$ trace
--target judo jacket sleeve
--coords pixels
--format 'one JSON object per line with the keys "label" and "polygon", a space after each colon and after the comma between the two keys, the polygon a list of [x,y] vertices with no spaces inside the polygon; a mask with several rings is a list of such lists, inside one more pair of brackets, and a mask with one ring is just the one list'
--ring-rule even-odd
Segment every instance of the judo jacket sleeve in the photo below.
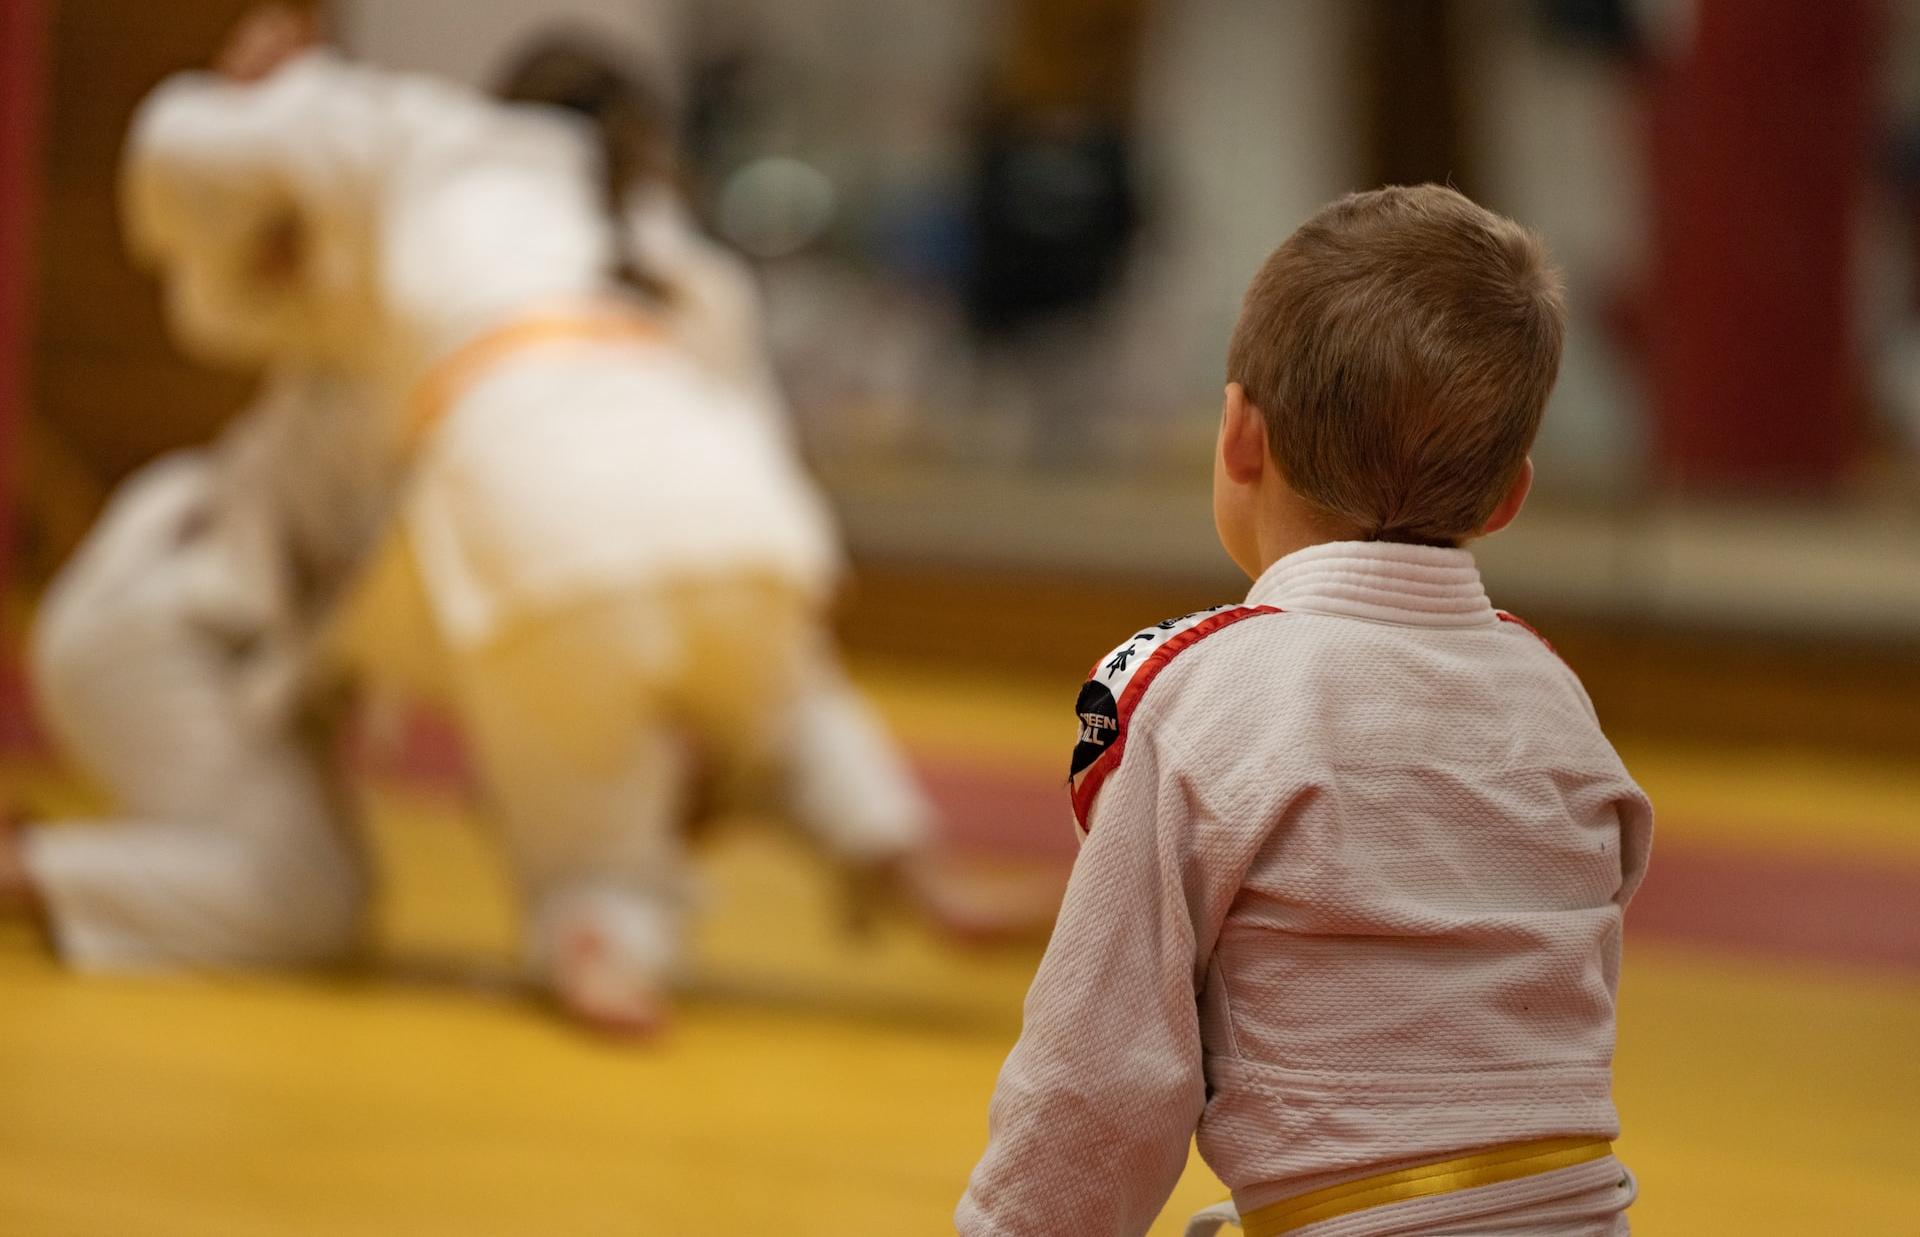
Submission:
{"label": "judo jacket sleeve", "polygon": [[1146,1232],[1184,1170],[1190,1141],[1205,1105],[1199,1001],[1214,943],[1257,840],[1239,810],[1209,800],[1203,740],[1180,732],[1197,701],[1184,665],[1161,664],[1152,696],[1123,693],[1110,760],[1079,821],[1086,833],[1048,949],[1025,1002],[1023,1032],[1004,1067],[989,1109],[990,1141],[956,1213],[958,1230],[969,1237],[1069,1234],[1079,1237],[1128,1237]]}

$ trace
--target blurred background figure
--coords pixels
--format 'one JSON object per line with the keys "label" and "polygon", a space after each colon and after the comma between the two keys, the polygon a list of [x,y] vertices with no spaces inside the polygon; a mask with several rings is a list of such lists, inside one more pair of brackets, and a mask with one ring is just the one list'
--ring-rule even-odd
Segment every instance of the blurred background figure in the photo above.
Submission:
{"label": "blurred background figure", "polygon": [[922,891],[931,812],[882,728],[843,677],[818,617],[836,565],[831,531],[795,467],[742,274],[690,234],[671,181],[674,143],[662,109],[611,58],[577,42],[536,45],[510,73],[502,106],[470,93],[341,61],[295,11],[266,7],[244,18],[221,57],[222,73],[172,76],[141,105],[129,144],[124,194],[133,249],[160,272],[172,332],[187,350],[216,363],[312,370],[334,381],[284,383],[204,480],[189,457],[142,476],[57,585],[35,642],[36,683],[65,737],[134,811],[165,822],[31,831],[8,857],[66,960],[98,970],[333,961],[357,938],[364,899],[350,837],[314,767],[329,763],[325,736],[303,746],[298,723],[341,667],[442,697],[464,728],[525,900],[529,963],[570,1013],[606,1030],[655,1030],[685,934],[684,836],[698,782],[764,769],[776,804],[862,881]]}
{"label": "blurred background figure", "polygon": [[[1201,513],[1234,295],[1274,244],[1324,200],[1377,182],[1445,181],[1543,233],[1567,272],[1572,323],[1526,519],[1476,549],[1495,601],[1539,625],[1579,672],[1659,816],[1652,873],[1629,918],[1618,1074],[1626,1156],[1644,1171],[1643,1232],[1905,1232],[1920,1200],[1910,1156],[1920,1096],[1920,664],[1920,140],[1920,8],[1908,0],[476,0],[328,0],[324,16],[352,56],[491,91],[554,29],[642,70],[683,152],[670,193],[625,198],[636,275],[704,289],[680,305],[713,347],[757,316],[767,344],[739,362],[791,403],[793,434],[842,527],[853,570],[837,621],[857,681],[905,741],[945,851],[1058,884],[1073,853],[1061,795],[1075,689],[1089,661],[1140,621],[1240,596]],[[130,988],[75,997],[25,951],[0,951],[0,1009],[1,1060],[162,1061],[110,1111],[57,1080],[12,1086],[0,1129],[44,1190],[0,1184],[0,1212],[100,1229],[86,1151],[154,1130],[144,1164],[219,1165],[202,1195],[170,1189],[163,1170],[116,1186],[196,1233],[236,1197],[302,1198],[303,1180],[279,1155],[302,1136],[277,1125],[251,1157],[232,1132],[274,1107],[247,1080],[285,1077],[317,1129],[351,1093],[363,1128],[404,1143],[422,1106],[458,1112],[422,1158],[343,1159],[340,1232],[391,1230],[400,1203],[419,1231],[543,1231],[495,1166],[558,1113],[595,1133],[545,1169],[593,1228],[618,1211],[668,1233],[750,1222],[775,1196],[799,1232],[939,1231],[983,1142],[980,1106],[1015,1029],[1030,953],[962,957],[899,925],[850,952],[808,848],[761,829],[713,838],[684,1037],[629,1075],[428,996],[288,991],[257,1007],[224,989],[168,999]],[[112,178],[133,106],[163,75],[204,60],[244,3],[16,0],[0,11],[0,429],[13,452],[8,581],[15,630],[118,482],[167,450],[207,441],[250,398],[247,380],[180,361],[160,330],[160,297],[120,251]],[[372,905],[371,952],[403,977],[444,976],[438,957],[503,954],[512,900],[460,829],[469,774],[443,710],[397,709],[397,754],[358,754],[369,843],[393,878]],[[360,1088],[323,1054],[270,1053],[254,1074],[195,1055],[213,1027],[253,1020],[292,1043],[295,1026],[369,1046]],[[39,812],[87,813],[97,802],[48,764],[45,729],[16,689],[7,697],[8,787]],[[1195,1166],[1172,1211],[1219,1197]],[[658,1151],[656,1172],[599,1147]],[[418,1063],[458,1059],[461,1089]],[[647,139],[615,157],[649,162]]]}
{"label": "blurred background figure", "polygon": [[130,477],[49,589],[36,617],[26,665],[42,717],[66,754],[112,795],[114,818],[91,828],[0,827],[0,899],[29,903],[64,961],[85,971],[324,964],[348,958],[362,938],[368,885],[360,842],[329,756],[339,710],[293,693],[288,682],[308,675],[312,633],[371,545],[397,479],[378,453],[355,385],[337,374],[282,372],[216,445],[172,451]]}

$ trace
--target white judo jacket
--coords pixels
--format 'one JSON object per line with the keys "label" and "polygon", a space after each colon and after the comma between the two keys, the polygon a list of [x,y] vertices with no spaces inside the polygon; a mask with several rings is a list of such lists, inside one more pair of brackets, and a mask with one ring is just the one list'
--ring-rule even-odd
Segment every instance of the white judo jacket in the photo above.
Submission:
{"label": "white judo jacket", "polygon": [[[442,636],[455,647],[483,645],[521,619],[685,574],[758,573],[823,598],[840,568],[836,537],[824,505],[800,466],[755,340],[732,338],[756,326],[734,270],[657,206],[626,222],[668,283],[688,275],[684,302],[661,311],[657,341],[564,340],[526,346],[456,383],[425,436],[413,437],[417,394],[445,361],[476,340],[538,314],[575,311],[607,296],[614,226],[600,208],[595,148],[581,123],[554,109],[508,105],[429,79],[366,68],[314,51],[252,85],[191,73],[169,80],[143,104],[130,145],[127,196],[135,244],[178,273],[169,283],[172,317],[182,339],[213,355],[329,365],[360,380],[392,451],[410,467],[395,529]],[[257,309],[224,281],[233,240],[289,211],[299,220],[305,292],[285,306]]]}
{"label": "white judo jacket", "polygon": [[[368,884],[325,759],[293,720],[312,675],[340,656],[381,685],[447,694],[470,738],[526,908],[528,959],[559,986],[559,944],[586,926],[600,939],[599,964],[571,974],[570,993],[655,979],[676,957],[686,910],[682,834],[695,777],[691,737],[711,760],[770,760],[800,825],[849,862],[876,865],[925,845],[930,814],[900,755],[836,668],[818,606],[838,565],[830,524],[792,449],[760,347],[751,282],[659,196],[618,222],[604,217],[589,135],[563,112],[497,103],[432,81],[362,69],[314,52],[250,86],[198,74],[171,78],[143,104],[127,149],[126,190],[131,240],[162,269],[174,334],[203,355],[273,372],[269,395],[212,454],[181,454],[128,487],[59,588],[36,634],[36,676],[69,743],[115,792],[126,814],[113,828],[32,830],[28,856],[65,954],[86,966],[294,964],[338,957],[358,941]],[[644,263],[673,294],[657,305],[614,299],[609,273],[615,227],[630,229]]]}
{"label": "white judo jacket", "polygon": [[[1469,551],[1393,544],[1335,542],[1279,560],[1255,583],[1245,603],[1145,629],[1099,663],[1081,698],[1074,799],[1086,835],[1051,943],[1026,1000],[1024,1029],[992,1097],[990,1142],[956,1214],[967,1237],[1068,1233],[1097,1237],[1145,1233],[1182,1172],[1191,1136],[1244,1211],[1318,1188],[1498,1144],[1618,1131],[1610,1087],[1623,910],[1647,864],[1652,810],[1610,746],[1576,677],[1537,635],[1490,606]],[[1624,1178],[1610,1157],[1563,1173],[1569,1194]]]}

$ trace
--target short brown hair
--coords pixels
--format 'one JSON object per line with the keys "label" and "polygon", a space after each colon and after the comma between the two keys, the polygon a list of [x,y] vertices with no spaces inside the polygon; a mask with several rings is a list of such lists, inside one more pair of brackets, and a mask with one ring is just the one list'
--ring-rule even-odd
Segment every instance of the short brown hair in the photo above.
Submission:
{"label": "short brown hair", "polygon": [[1270,256],[1250,286],[1229,348],[1228,375],[1263,413],[1273,455],[1296,492],[1377,540],[1451,545],[1479,531],[1515,478],[1537,431],[1560,361],[1565,316],[1559,278],[1537,236],[1450,189],[1432,184],[1351,194],[1318,211]]}

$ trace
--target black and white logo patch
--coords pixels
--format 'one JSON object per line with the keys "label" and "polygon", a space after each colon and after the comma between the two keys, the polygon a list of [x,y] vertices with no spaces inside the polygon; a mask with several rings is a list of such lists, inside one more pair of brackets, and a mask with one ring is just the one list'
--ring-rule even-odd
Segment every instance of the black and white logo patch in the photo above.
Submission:
{"label": "black and white logo patch", "polygon": [[1104,656],[1095,666],[1089,680],[1081,688],[1076,707],[1080,723],[1079,736],[1073,752],[1070,777],[1077,778],[1119,740],[1121,723],[1119,707],[1123,694],[1137,672],[1161,648],[1176,637],[1221,612],[1239,607],[1228,605],[1193,612],[1142,629]]}
{"label": "black and white logo patch", "polygon": [[1070,777],[1077,777],[1117,741],[1119,734],[1118,700],[1116,695],[1099,681],[1091,680],[1083,685],[1078,698],[1079,737],[1073,751]]}
{"label": "black and white logo patch", "polygon": [[1174,658],[1179,651],[1236,622],[1259,615],[1284,613],[1278,607],[1229,605],[1198,611],[1140,630],[1096,663],[1076,702],[1079,724],[1069,780],[1075,822],[1083,837],[1090,831],[1093,806],[1104,782],[1122,760],[1131,718],[1162,668]]}

